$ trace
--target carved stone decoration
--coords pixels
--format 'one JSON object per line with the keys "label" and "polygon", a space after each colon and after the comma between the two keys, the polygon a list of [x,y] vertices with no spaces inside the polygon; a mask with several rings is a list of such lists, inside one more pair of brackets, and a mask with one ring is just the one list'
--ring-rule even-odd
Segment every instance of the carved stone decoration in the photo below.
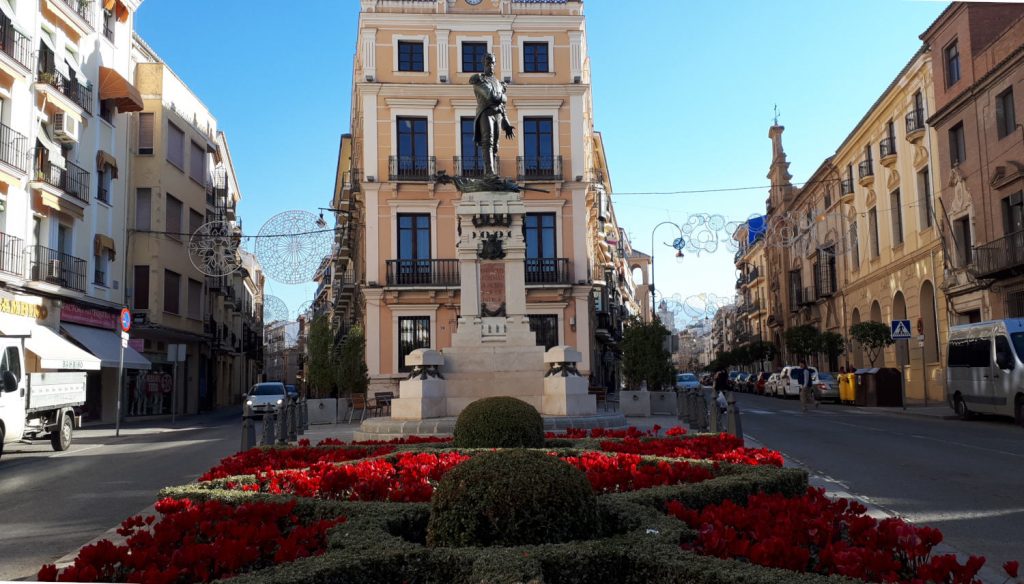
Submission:
{"label": "carved stone decoration", "polygon": [[473,225],[478,228],[483,227],[493,227],[497,226],[509,228],[512,224],[512,217],[509,213],[501,214],[493,214],[483,213],[478,215],[473,215],[472,220]]}
{"label": "carved stone decoration", "polygon": [[440,372],[437,365],[415,365],[407,378],[407,379],[412,380],[416,379],[420,380],[435,379],[444,379],[443,375]]}
{"label": "carved stone decoration", "polygon": [[949,186],[953,188],[953,196],[949,211],[950,216],[954,217],[970,211],[972,204],[972,199],[967,187],[966,181],[963,178],[958,169],[954,168],[951,172]]}
{"label": "carved stone decoration", "polygon": [[580,375],[574,362],[555,362],[549,364],[549,370],[545,373],[545,377],[561,376],[562,377],[579,377]]}
{"label": "carved stone decoration", "polygon": [[499,234],[491,232],[484,235],[482,240],[480,249],[478,252],[478,257],[483,260],[497,260],[505,258],[506,254],[503,247],[503,240],[499,238]]}
{"label": "carved stone decoration", "polygon": [[489,309],[486,303],[481,303],[481,316],[486,317],[507,317],[506,310],[506,303],[502,302],[498,308],[494,309]]}
{"label": "carved stone decoration", "polygon": [[900,178],[899,173],[896,169],[892,169],[888,171],[887,187],[889,190],[893,190],[899,186]]}
{"label": "carved stone decoration", "polygon": [[924,166],[928,161],[928,151],[919,141],[913,144],[913,166],[918,169]]}
{"label": "carved stone decoration", "polygon": [[876,194],[874,189],[868,189],[866,200],[866,204],[869,208],[876,203]]}

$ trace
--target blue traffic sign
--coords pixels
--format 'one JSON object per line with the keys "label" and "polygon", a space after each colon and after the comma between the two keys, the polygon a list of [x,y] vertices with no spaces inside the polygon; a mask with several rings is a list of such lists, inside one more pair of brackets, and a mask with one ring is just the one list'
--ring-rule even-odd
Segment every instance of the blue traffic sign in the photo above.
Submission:
{"label": "blue traffic sign", "polygon": [[127,332],[131,329],[132,320],[131,313],[127,308],[123,308],[120,314],[120,325],[123,332]]}
{"label": "blue traffic sign", "polygon": [[891,336],[892,340],[909,339],[912,337],[910,320],[891,320]]}

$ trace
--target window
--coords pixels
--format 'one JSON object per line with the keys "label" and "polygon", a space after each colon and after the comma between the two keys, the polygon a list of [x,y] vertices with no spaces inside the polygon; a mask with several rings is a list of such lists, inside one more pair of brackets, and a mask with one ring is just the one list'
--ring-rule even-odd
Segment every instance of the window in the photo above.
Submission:
{"label": "window", "polygon": [[471,117],[461,117],[460,122],[461,145],[460,148],[462,176],[478,176],[482,174],[484,169],[483,164],[483,158],[475,142],[475,118]]}
{"label": "window", "polygon": [[871,259],[874,259],[880,257],[880,251],[879,234],[877,216],[877,207],[873,207],[868,211]]}
{"label": "window", "polygon": [[57,226],[57,251],[61,254],[66,254],[70,255],[73,250],[72,227],[62,223]]}
{"label": "window", "polygon": [[424,43],[416,41],[398,41],[398,71],[421,72],[425,71],[424,60]]}
{"label": "window", "polygon": [[108,204],[110,201],[110,194],[112,175],[112,171],[110,165],[104,164],[102,168],[97,171],[97,180],[98,184],[97,191],[97,199]]}
{"label": "window", "polygon": [[201,228],[204,222],[204,218],[203,214],[196,211],[190,208],[189,213],[189,233],[194,234]]}
{"label": "window", "polygon": [[113,11],[104,9],[103,12],[103,34],[106,39],[114,43],[115,35],[115,27],[116,19]]}
{"label": "window", "polygon": [[202,296],[203,284],[196,280],[189,278],[188,281],[188,317],[192,319],[202,320]]}
{"label": "window", "polygon": [[948,367],[981,367],[988,368],[990,365],[990,359],[991,341],[986,338],[982,339],[966,339],[951,341],[949,345]]}
{"label": "window", "polygon": [[944,55],[946,79],[946,86],[949,87],[956,83],[960,78],[960,65],[958,47],[958,42],[955,40],[944,49]]}
{"label": "window", "polygon": [[164,311],[173,314],[179,314],[180,308],[180,288],[181,276],[173,271],[164,270]]}
{"label": "window", "polygon": [[965,137],[963,123],[958,123],[949,130],[949,142],[951,166],[956,166],[966,160],[966,152]]}
{"label": "window", "polygon": [[182,216],[183,206],[181,201],[169,194],[166,197],[167,202],[166,209],[166,231],[171,238],[179,238],[182,231]]}
{"label": "window", "polygon": [[536,345],[540,346],[544,346],[546,350],[559,345],[558,315],[528,315],[530,330],[534,332],[536,337]]}
{"label": "window", "polygon": [[523,119],[524,163],[524,173],[528,175],[543,174],[553,174],[554,170],[553,121],[551,117],[528,117]]}
{"label": "window", "polygon": [[117,112],[116,107],[112,100],[100,100],[100,117],[109,124],[113,125],[114,121],[114,116]]}
{"label": "window", "polygon": [[545,73],[549,72],[549,46],[547,42],[525,42],[523,45],[523,56],[524,60],[523,67],[524,72],[529,73]]}
{"label": "window", "polygon": [[408,371],[412,368],[406,366],[405,359],[412,351],[422,348],[427,349],[431,347],[430,330],[430,319],[426,315],[416,317],[398,317],[399,338],[398,357],[399,371]]}
{"label": "window", "polygon": [[201,185],[205,185],[206,163],[205,149],[195,142],[190,142],[191,146],[190,151],[190,163],[189,174],[192,179]]}
{"label": "window", "polygon": [[959,258],[963,261],[960,267],[966,267],[972,264],[973,260],[970,222],[969,217],[964,217],[953,221],[953,234]]}
{"label": "window", "polygon": [[150,274],[148,265],[134,265],[133,300],[133,307],[136,309],[149,309],[149,278]]}
{"label": "window", "polygon": [[427,118],[397,117],[398,175],[411,176],[426,176],[429,172],[428,136],[427,131],[428,122]]}
{"label": "window", "polygon": [[1002,206],[1004,235],[1015,233],[1024,229],[1024,192],[1020,191],[1002,199]]}
{"label": "window", "polygon": [[136,230],[151,230],[151,188],[138,188],[136,192],[135,223]]}
{"label": "window", "polygon": [[802,277],[801,270],[793,270],[789,272],[789,296],[791,309],[795,310],[798,305],[802,304],[803,300],[802,295]]}
{"label": "window", "polygon": [[462,71],[467,73],[484,72],[484,59],[488,50],[488,44],[485,42],[462,42]]}
{"label": "window", "polygon": [[184,171],[184,132],[173,124],[168,123],[167,155],[168,161],[179,169]]}
{"label": "window", "polygon": [[101,249],[99,254],[94,254],[94,284],[102,286],[106,286],[107,280],[109,253],[106,249]]}
{"label": "window", "polygon": [[920,223],[922,229],[932,227],[934,219],[934,204],[930,184],[930,175],[928,167],[924,167],[917,175],[918,190],[920,202],[919,206],[921,214]]}
{"label": "window", "polygon": [[1012,86],[996,97],[996,118],[997,132],[1000,139],[1012,133],[1016,127],[1015,113]]}
{"label": "window", "polygon": [[142,155],[152,155],[154,146],[154,114],[142,112],[139,116],[138,154]]}
{"label": "window", "polygon": [[832,200],[831,186],[824,186],[824,197],[825,209],[831,208]]}
{"label": "window", "polygon": [[858,269],[860,264],[859,243],[858,229],[857,222],[853,221],[850,227],[850,231],[849,235],[850,239],[850,245],[853,265],[853,269]]}
{"label": "window", "polygon": [[397,218],[398,224],[398,257],[396,277],[397,283],[405,284],[430,283],[432,278],[431,251],[431,222],[429,214],[399,214]]}
{"label": "window", "polygon": [[904,242],[903,226],[900,189],[895,189],[890,195],[890,206],[892,225],[893,247],[900,245]]}
{"label": "window", "polygon": [[527,259],[540,258],[556,258],[556,227],[555,223],[556,215],[552,213],[527,213],[524,219],[524,232],[526,243],[526,255]]}

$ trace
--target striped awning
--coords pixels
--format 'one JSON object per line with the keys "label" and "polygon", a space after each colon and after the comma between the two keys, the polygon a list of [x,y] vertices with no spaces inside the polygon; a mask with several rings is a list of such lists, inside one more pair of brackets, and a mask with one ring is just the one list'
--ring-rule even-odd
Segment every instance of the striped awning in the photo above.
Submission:
{"label": "striped awning", "polygon": [[100,73],[99,96],[101,100],[108,100],[113,101],[120,113],[142,111],[144,107],[141,93],[127,80],[116,71],[100,65]]}
{"label": "striped awning", "polygon": [[117,20],[121,22],[126,22],[130,13],[127,7],[119,0],[103,0],[103,6],[105,10],[115,13]]}

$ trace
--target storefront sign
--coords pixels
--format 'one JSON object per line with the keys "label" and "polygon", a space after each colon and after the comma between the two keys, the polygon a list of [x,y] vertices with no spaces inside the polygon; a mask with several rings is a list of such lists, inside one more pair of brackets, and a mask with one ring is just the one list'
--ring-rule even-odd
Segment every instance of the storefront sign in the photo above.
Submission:
{"label": "storefront sign", "polygon": [[117,314],[95,309],[86,308],[66,302],[61,306],[61,321],[110,330],[117,330],[119,325]]}
{"label": "storefront sign", "polygon": [[18,316],[31,318],[37,320],[44,320],[48,313],[46,307],[39,304],[34,304],[24,301],[7,298],[0,298],[0,312]]}

